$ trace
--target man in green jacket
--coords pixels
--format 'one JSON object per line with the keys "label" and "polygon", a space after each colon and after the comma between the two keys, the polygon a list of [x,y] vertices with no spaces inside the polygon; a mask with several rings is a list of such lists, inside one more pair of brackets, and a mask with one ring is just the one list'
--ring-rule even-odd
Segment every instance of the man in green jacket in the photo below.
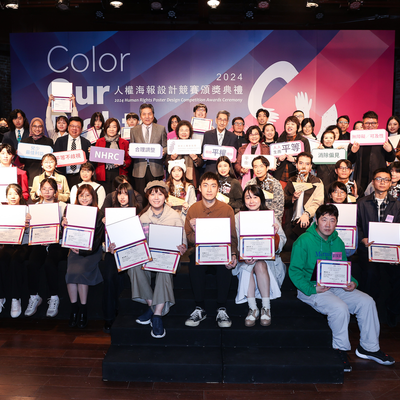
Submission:
{"label": "man in green jacket", "polygon": [[348,326],[351,314],[356,314],[360,332],[360,343],[356,350],[356,355],[361,358],[373,360],[384,365],[390,365],[396,362],[393,358],[380,350],[379,343],[380,325],[374,300],[368,295],[356,289],[357,281],[352,277],[350,283],[344,288],[317,286],[316,282],[312,276],[318,260],[330,260],[347,261],[344,243],[339,237],[336,230],[338,215],[338,208],[332,204],[319,206],[315,214],[316,222],[311,225],[304,234],[297,239],[293,246],[289,271],[289,276],[298,290],[298,298],[302,301],[328,317],[328,323],[332,331],[332,346],[338,353],[344,364],[344,371],[349,372],[351,371],[346,352],[351,349],[348,332]]}

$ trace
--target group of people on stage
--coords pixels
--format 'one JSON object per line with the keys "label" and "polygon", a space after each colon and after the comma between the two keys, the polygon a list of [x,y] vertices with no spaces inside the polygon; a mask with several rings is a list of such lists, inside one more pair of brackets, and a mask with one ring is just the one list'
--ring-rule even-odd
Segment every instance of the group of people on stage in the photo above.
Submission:
{"label": "group of people on stage", "polygon": [[[185,228],[182,241],[177,250],[183,255],[196,244],[196,221],[200,218],[229,218],[231,230],[231,262],[214,266],[217,283],[217,305],[216,320],[219,327],[228,328],[232,323],[225,307],[233,274],[239,281],[235,303],[248,303],[249,310],[244,322],[247,327],[271,325],[271,300],[278,297],[287,270],[279,255],[284,248],[292,252],[288,273],[298,292],[298,298],[327,316],[333,335],[333,344],[349,369],[345,351],[350,349],[347,328],[350,312],[357,315],[361,336],[356,355],[387,365],[394,363],[394,359],[379,350],[379,323],[375,303],[379,295],[381,269],[385,268],[390,275],[392,287],[386,302],[388,325],[395,326],[400,312],[400,271],[397,265],[370,262],[368,258],[368,222],[400,223],[400,168],[400,143],[396,148],[389,139],[383,145],[337,144],[347,150],[347,157],[332,164],[314,164],[310,144],[316,138],[314,121],[298,109],[284,121],[284,131],[279,136],[273,124],[268,123],[269,113],[266,109],[257,110],[257,123],[244,131],[245,121],[241,116],[232,119],[232,131],[227,130],[231,114],[224,110],[218,112],[215,121],[216,127],[201,134],[194,132],[191,122],[173,114],[168,123],[168,130],[156,123],[152,104],[141,104],[139,114],[131,113],[126,116],[126,124],[130,129],[130,143],[160,144],[163,151],[162,158],[130,158],[129,141],[121,138],[121,126],[116,118],[105,119],[100,112],[92,116],[90,126],[95,128],[99,139],[93,144],[81,136],[84,127],[73,98],[72,117],[59,116],[53,127],[50,95],[45,122],[36,116],[29,124],[24,112],[18,109],[12,111],[0,147],[0,169],[17,166],[17,181],[6,187],[6,205],[59,203],[62,228],[69,226],[65,213],[66,203],[98,208],[92,250],[67,249],[60,244],[28,246],[30,214],[26,218],[26,230],[21,245],[4,244],[0,250],[0,313],[6,301],[6,292],[11,291],[11,317],[20,316],[24,268],[27,264],[30,299],[24,315],[34,315],[43,300],[38,293],[40,270],[44,265],[49,295],[47,317],[57,316],[59,303],[58,266],[60,261],[67,260],[66,283],[71,304],[69,326],[83,328],[88,324],[87,307],[88,288],[103,281],[104,331],[109,332],[116,315],[123,274],[118,272],[114,255],[115,243],[104,249],[105,225],[105,209],[112,207],[135,207],[143,228],[151,224],[178,226]],[[339,212],[334,204],[357,203],[357,250],[361,273],[357,278],[364,293],[356,289],[358,282],[355,277],[345,289],[317,286],[313,275],[316,259],[346,260],[347,255],[354,258],[355,251],[349,253],[335,231]],[[151,335],[157,339],[166,336],[162,318],[175,303],[172,274],[161,272],[156,273],[155,287],[151,287],[151,273],[136,267],[129,270],[133,299],[148,305],[145,313],[137,318],[136,323],[152,326]],[[238,243],[240,228],[239,212],[274,210],[275,260],[241,259]],[[185,326],[196,327],[206,318],[205,296],[206,272],[210,266],[196,264],[194,251],[189,251],[189,274],[196,307],[186,321]],[[88,160],[91,146],[124,150],[123,165],[104,162],[76,164],[57,168],[57,159],[54,153],[83,150]],[[317,148],[332,149],[335,141],[350,140],[348,116],[344,115],[323,131]],[[201,152],[197,154],[167,154],[167,141],[201,138]],[[20,157],[17,152],[19,143],[50,146],[54,151],[44,155],[41,160]],[[282,153],[270,164],[272,143],[302,142],[302,151],[295,155]],[[235,163],[225,154],[214,160],[203,156],[204,145],[235,148],[238,154]],[[354,129],[378,129],[378,115],[370,110],[354,125]],[[399,135],[399,117],[391,116],[387,124],[388,137]],[[194,117],[206,119],[208,110],[204,103],[194,106]],[[242,160],[251,155],[251,165],[243,166]],[[97,264],[103,257],[105,266],[102,274]]]}

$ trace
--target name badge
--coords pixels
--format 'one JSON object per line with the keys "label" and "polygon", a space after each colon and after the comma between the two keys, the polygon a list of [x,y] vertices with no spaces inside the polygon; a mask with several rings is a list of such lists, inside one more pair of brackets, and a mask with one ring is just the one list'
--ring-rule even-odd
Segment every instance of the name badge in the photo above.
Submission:
{"label": "name badge", "polygon": [[342,253],[340,252],[332,252],[332,260],[342,260]]}

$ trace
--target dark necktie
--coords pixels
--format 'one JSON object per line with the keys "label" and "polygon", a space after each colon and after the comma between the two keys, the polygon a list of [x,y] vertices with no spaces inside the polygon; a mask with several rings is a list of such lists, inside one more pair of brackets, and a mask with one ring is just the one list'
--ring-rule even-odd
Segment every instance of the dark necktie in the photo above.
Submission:
{"label": "dark necktie", "polygon": [[[71,150],[76,150],[76,139],[73,139],[71,146]],[[77,167],[76,165],[71,165],[70,167],[73,172],[75,172],[75,171]]]}
{"label": "dark necktie", "polygon": [[17,138],[18,144],[21,140],[22,139],[20,130],[18,130],[18,136]]}

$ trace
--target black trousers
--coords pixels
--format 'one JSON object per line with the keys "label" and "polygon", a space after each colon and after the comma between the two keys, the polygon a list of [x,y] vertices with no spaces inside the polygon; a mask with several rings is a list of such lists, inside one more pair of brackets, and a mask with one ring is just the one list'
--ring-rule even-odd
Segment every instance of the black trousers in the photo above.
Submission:
{"label": "black trousers", "polygon": [[210,268],[215,269],[217,282],[217,307],[226,307],[227,300],[232,277],[232,272],[223,265],[215,265],[211,266],[205,265],[195,265],[195,255],[193,252],[190,256],[189,275],[194,296],[196,305],[204,309],[205,309],[205,295],[206,271]]}

